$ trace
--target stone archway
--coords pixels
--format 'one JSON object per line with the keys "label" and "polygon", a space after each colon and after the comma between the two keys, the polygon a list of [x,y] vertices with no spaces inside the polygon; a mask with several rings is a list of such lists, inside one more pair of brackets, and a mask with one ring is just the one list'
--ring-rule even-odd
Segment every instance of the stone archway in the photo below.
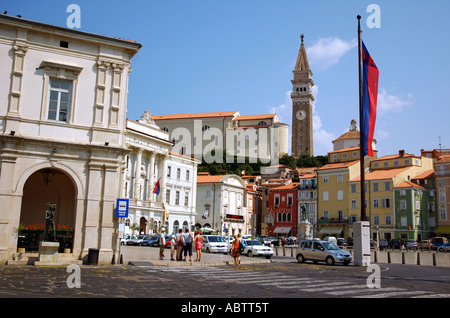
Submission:
{"label": "stone archway", "polygon": [[26,251],[36,251],[39,247],[39,243],[43,238],[43,231],[38,229],[44,229],[46,221],[45,218],[45,212],[48,208],[47,203],[56,204],[56,210],[54,219],[57,235],[57,239],[60,243],[60,251],[63,252],[65,248],[73,250],[73,240],[75,231],[75,221],[77,198],[77,191],[74,183],[70,177],[61,170],[53,168],[46,168],[36,171],[28,176],[23,186],[23,193],[19,225],[18,247],[26,248]]}

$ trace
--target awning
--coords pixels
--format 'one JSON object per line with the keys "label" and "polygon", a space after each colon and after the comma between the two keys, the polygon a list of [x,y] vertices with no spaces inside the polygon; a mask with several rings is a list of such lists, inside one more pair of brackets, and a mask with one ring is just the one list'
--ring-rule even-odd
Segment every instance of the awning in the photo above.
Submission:
{"label": "awning", "polygon": [[274,233],[283,234],[287,234],[291,231],[291,227],[276,227],[274,231],[273,231]]}
{"label": "awning", "polygon": [[450,226],[440,226],[433,232],[440,234],[450,234]]}
{"label": "awning", "polygon": [[322,227],[319,232],[319,234],[338,234],[340,235],[343,230],[343,227]]}

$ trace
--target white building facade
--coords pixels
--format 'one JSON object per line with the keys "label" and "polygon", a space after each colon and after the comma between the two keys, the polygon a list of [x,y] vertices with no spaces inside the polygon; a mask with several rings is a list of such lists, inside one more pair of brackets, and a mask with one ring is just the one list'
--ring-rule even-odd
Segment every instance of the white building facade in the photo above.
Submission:
{"label": "white building facade", "polygon": [[6,262],[15,258],[18,246],[23,243],[26,252],[35,250],[41,237],[38,232],[31,233],[23,229],[34,224],[45,224],[45,212],[48,208],[47,203],[56,204],[55,223],[70,229],[71,234],[64,237],[60,246],[70,250],[69,258],[76,260],[84,259],[90,248],[99,248],[99,263],[110,263],[118,247],[117,220],[114,215],[116,200],[120,196],[121,166],[127,152],[125,141],[125,121],[130,61],[142,45],[132,41],[118,39],[45,24],[0,14],[0,115],[0,204],[3,208],[0,212],[0,262]]}
{"label": "white building facade", "polygon": [[[195,220],[197,167],[199,161],[170,151],[173,145],[167,132],[161,130],[154,122],[150,113],[147,110],[139,121],[127,120],[127,146],[131,152],[126,156],[126,161],[123,172],[122,198],[129,199],[129,215],[124,221],[124,234],[157,234],[164,225],[167,234],[176,233],[179,228],[192,229]],[[159,194],[154,192],[159,181]]]}
{"label": "white building facade", "polygon": [[197,178],[197,206],[196,227],[208,227],[218,231],[220,235],[235,235],[239,233],[242,235],[252,234],[249,231],[247,207],[244,203],[244,190],[246,187],[245,182],[238,175],[219,175],[199,174]]}

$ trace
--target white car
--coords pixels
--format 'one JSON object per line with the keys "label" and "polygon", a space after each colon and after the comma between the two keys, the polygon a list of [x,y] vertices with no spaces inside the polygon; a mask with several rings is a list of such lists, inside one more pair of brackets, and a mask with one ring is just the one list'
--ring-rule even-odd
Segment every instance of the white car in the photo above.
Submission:
{"label": "white car", "polygon": [[268,260],[272,257],[274,253],[273,248],[265,245],[258,240],[245,240],[244,243],[246,246],[244,250],[241,254],[247,254],[248,257],[261,256],[265,256]]}
{"label": "white car", "polygon": [[227,244],[222,236],[216,235],[204,235],[205,242],[203,243],[202,250],[207,252],[210,253],[222,253],[227,254]]}

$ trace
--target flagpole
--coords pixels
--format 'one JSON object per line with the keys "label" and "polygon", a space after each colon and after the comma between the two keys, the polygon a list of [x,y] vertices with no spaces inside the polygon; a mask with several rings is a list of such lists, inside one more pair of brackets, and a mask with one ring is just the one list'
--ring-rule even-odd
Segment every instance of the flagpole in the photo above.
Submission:
{"label": "flagpole", "polygon": [[365,193],[365,175],[363,149],[363,133],[362,129],[363,119],[363,110],[362,112],[363,104],[363,81],[362,58],[361,32],[360,22],[361,16],[359,15],[357,16],[358,22],[358,52],[359,74],[359,110],[360,132],[360,172],[361,178],[360,176],[361,208],[361,221],[366,221]]}

